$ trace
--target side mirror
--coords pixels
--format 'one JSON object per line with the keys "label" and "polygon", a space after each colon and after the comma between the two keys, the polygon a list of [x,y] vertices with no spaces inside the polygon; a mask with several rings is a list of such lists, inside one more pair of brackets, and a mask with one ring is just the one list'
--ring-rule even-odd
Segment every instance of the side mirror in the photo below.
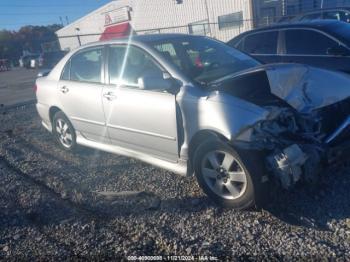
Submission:
{"label": "side mirror", "polygon": [[173,91],[176,86],[176,80],[175,80],[167,73],[161,73],[163,74],[155,73],[149,73],[151,74],[147,74],[142,77],[138,78],[138,86],[140,89],[151,90],[158,90],[163,91],[161,90],[168,91]]}
{"label": "side mirror", "polygon": [[350,51],[346,47],[339,45],[340,46],[335,46],[327,49],[327,53],[328,55],[339,56],[345,56],[350,55]]}
{"label": "side mirror", "polygon": [[44,70],[42,71],[41,71],[37,74],[37,78],[41,77],[45,77],[45,76],[49,75],[50,71],[51,70]]}

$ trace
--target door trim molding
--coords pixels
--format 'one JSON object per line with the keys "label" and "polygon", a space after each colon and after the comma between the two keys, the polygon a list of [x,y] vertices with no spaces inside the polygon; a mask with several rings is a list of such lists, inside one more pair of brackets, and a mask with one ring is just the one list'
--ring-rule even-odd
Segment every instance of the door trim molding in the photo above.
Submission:
{"label": "door trim molding", "polygon": [[73,120],[80,121],[80,122],[84,122],[97,125],[101,126],[105,126],[105,123],[101,122],[94,121],[92,120],[88,120],[83,118],[75,117],[69,117]]}
{"label": "door trim molding", "polygon": [[107,124],[107,127],[111,127],[110,128],[122,130],[145,135],[157,137],[169,140],[176,141],[176,138],[174,137],[164,135],[156,133],[146,131],[130,128],[115,125]]}

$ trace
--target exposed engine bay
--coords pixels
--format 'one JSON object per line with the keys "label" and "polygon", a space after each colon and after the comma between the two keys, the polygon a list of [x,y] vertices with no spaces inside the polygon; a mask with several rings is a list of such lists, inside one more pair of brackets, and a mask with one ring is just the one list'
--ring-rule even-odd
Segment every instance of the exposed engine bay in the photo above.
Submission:
{"label": "exposed engine bay", "polygon": [[[344,155],[349,147],[350,137],[350,91],[349,78],[340,74],[339,78],[326,71],[302,65],[286,65],[280,67],[264,66],[262,70],[255,70],[223,81],[220,86],[221,90],[266,109],[269,113],[268,118],[242,130],[235,140],[237,146],[249,149],[263,151],[266,156],[266,166],[278,180],[284,188],[289,188],[299,180],[310,181],[316,181],[321,167],[331,163],[340,155]],[[324,78],[328,77],[327,82]]]}

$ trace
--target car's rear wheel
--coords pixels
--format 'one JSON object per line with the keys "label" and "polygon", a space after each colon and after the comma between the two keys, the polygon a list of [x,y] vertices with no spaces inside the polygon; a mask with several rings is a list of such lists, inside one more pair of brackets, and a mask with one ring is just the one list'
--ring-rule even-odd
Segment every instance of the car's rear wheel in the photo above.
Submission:
{"label": "car's rear wheel", "polygon": [[56,140],[62,149],[69,151],[73,150],[76,146],[76,134],[74,128],[69,120],[64,114],[63,112],[59,111],[54,115],[53,120],[53,133]]}
{"label": "car's rear wheel", "polygon": [[193,163],[198,183],[206,194],[217,204],[225,207],[229,207],[237,209],[247,209],[257,204],[257,197],[260,201],[264,196],[260,195],[264,191],[262,187],[266,186],[261,181],[263,170],[259,169],[258,160],[253,163],[248,159],[254,155],[241,156],[230,146],[219,140],[209,140],[198,147],[195,154]]}

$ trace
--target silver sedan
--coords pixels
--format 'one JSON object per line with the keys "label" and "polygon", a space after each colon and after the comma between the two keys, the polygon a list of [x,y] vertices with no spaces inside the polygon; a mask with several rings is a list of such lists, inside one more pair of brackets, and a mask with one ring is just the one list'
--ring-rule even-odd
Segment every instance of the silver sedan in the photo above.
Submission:
{"label": "silver sedan", "polygon": [[206,37],[171,34],[159,35],[146,35],[89,44],[67,54],[47,76],[38,78],[36,82],[37,108],[43,124],[54,136],[63,150],[73,150],[78,144],[117,154],[133,157],[182,175],[196,175],[199,184],[207,195],[220,205],[241,209],[263,204],[263,200],[267,200],[270,187],[276,184],[288,189],[299,181],[314,181],[317,177],[322,164],[330,155],[344,152],[345,145],[349,138],[350,82],[347,75],[296,64],[262,65],[251,57],[220,42]]}

